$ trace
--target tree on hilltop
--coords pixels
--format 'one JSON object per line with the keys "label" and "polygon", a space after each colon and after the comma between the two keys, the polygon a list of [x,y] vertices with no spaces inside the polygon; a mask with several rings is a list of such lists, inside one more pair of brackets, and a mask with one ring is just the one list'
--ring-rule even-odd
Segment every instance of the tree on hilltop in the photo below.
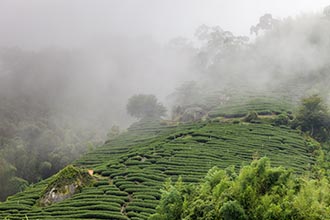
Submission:
{"label": "tree on hilltop", "polygon": [[157,98],[153,95],[149,95],[139,94],[140,95],[135,95],[130,98],[129,98],[126,108],[127,106],[127,112],[132,116],[138,118],[158,118],[162,116],[165,116],[166,110],[166,109],[162,104],[158,102]]}

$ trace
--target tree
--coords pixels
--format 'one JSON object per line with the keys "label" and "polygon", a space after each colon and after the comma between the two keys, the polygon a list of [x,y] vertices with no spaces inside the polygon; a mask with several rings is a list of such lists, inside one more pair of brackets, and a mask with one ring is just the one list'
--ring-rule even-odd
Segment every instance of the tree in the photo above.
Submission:
{"label": "tree", "polygon": [[7,162],[7,161],[0,157],[0,201],[4,201],[6,198],[8,196],[23,190],[28,184],[28,182],[20,178],[16,177],[16,168],[12,165]]}
{"label": "tree", "polygon": [[206,25],[202,25],[198,27],[195,33],[195,37],[200,41],[201,46],[199,52],[197,56],[199,61],[203,68],[207,69],[213,65],[230,57],[237,51],[241,51],[248,44],[249,38],[245,36],[235,36],[232,32],[223,30],[220,26],[215,26],[211,27]]}
{"label": "tree", "polygon": [[278,20],[273,18],[271,14],[267,13],[265,14],[259,18],[259,23],[255,26],[251,26],[250,30],[250,34],[256,33],[254,34],[258,35],[259,31],[262,30],[270,30],[280,22]]}
{"label": "tree", "polygon": [[330,16],[330,5],[329,5],[325,7],[323,13],[328,19]]}
{"label": "tree", "polygon": [[329,138],[330,124],[330,115],[327,108],[322,99],[319,95],[313,95],[302,99],[301,104],[294,123],[294,127],[300,127],[302,131],[307,132],[313,137],[320,141],[324,141]]}
{"label": "tree", "polygon": [[153,95],[149,95],[139,94],[140,95],[135,95],[131,97],[128,101],[127,108],[127,112],[132,116],[138,118],[158,118],[162,116],[165,116],[166,110],[166,109],[162,104],[158,102],[157,98]]}
{"label": "tree", "polygon": [[239,173],[236,173],[234,168],[230,167],[224,170],[216,167],[212,168],[201,183],[194,185],[188,184],[178,181],[176,184],[166,183],[163,190],[160,202],[156,209],[156,213],[150,216],[149,220],[173,220],[178,219],[193,220],[197,219],[202,220],[218,219],[221,220],[271,220],[275,219],[280,220],[294,219],[298,220],[313,219],[328,219],[323,216],[330,216],[330,184],[328,179],[323,176],[314,179],[303,176],[299,177],[293,174],[293,172],[282,167],[271,167],[269,159],[265,158],[253,161],[250,165],[242,167]]}
{"label": "tree", "polygon": [[223,218],[225,220],[229,220],[233,219],[238,220],[246,220],[247,218],[247,217],[244,210],[237,201],[229,201],[225,203],[224,203],[220,210],[220,214]]}
{"label": "tree", "polygon": [[176,88],[174,93],[172,93],[171,98],[172,96],[175,105],[177,106],[181,106],[185,107],[187,106],[196,104],[200,103],[201,99],[202,99],[202,95],[201,91],[202,89],[200,85],[198,85],[198,83],[194,81],[189,81],[185,82],[177,88]]}
{"label": "tree", "polygon": [[157,213],[151,216],[150,216],[149,220],[178,220],[183,219],[181,215],[183,210],[183,200],[184,202],[183,194],[182,189],[183,191],[183,184],[182,179],[180,176],[179,178],[175,185],[172,185],[171,179],[169,179],[165,182],[164,189],[163,191],[162,189],[162,199],[156,209]]}
{"label": "tree", "polygon": [[120,134],[120,127],[117,125],[113,125],[110,130],[107,134],[107,138],[110,139],[112,139],[116,137]]}

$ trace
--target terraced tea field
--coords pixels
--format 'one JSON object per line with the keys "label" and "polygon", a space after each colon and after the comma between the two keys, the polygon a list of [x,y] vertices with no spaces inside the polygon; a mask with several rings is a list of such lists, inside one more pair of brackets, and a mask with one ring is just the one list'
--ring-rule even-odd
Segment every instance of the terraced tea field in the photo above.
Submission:
{"label": "terraced tea field", "polygon": [[148,123],[133,126],[125,133],[99,147],[95,150],[85,155],[74,163],[75,166],[94,170],[97,181],[90,187],[83,188],[81,192],[68,199],[50,206],[41,208],[35,204],[50,180],[46,180],[30,187],[25,191],[12,196],[4,203],[0,203],[0,219],[30,219],[129,219],[134,220],[145,219],[154,212],[160,198],[160,190],[165,180],[170,177],[175,181],[180,175],[185,182],[196,183],[202,178],[211,167],[216,166],[224,168],[230,165],[240,166],[244,163],[249,163],[254,156],[266,156],[270,158],[273,165],[281,165],[293,169],[296,173],[301,173],[315,163],[315,159],[307,149],[306,143],[302,135],[297,131],[284,127],[276,127],[269,124],[238,123],[240,124],[211,122],[193,123],[169,126],[156,123]]}
{"label": "terraced tea field", "polygon": [[243,98],[242,99],[236,98],[225,104],[218,106],[210,111],[209,114],[210,117],[224,117],[228,118],[239,117],[243,117],[249,112],[253,111],[261,115],[268,115],[284,113],[289,113],[293,110],[293,106],[286,100],[282,99],[270,98],[265,98],[258,97],[250,99],[252,98],[247,99]]}

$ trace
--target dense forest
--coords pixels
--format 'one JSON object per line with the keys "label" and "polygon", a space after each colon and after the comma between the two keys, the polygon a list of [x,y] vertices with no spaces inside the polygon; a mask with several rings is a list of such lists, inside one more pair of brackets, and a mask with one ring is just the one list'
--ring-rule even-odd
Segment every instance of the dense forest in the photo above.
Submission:
{"label": "dense forest", "polygon": [[[95,144],[101,143],[105,139],[104,134],[99,128],[80,124],[88,122],[85,120],[80,120],[74,113],[74,102],[64,100],[66,78],[65,80],[66,70],[62,70],[61,75],[55,74],[57,65],[64,66],[60,63],[67,62],[65,58],[59,58],[54,62],[55,55],[37,54],[10,49],[1,51],[2,65],[0,93],[0,157],[1,164],[0,169],[1,180],[0,199],[3,200],[9,195],[22,189],[30,183],[34,183],[50,176],[88,150],[93,148]],[[61,114],[61,108],[67,113]]]}

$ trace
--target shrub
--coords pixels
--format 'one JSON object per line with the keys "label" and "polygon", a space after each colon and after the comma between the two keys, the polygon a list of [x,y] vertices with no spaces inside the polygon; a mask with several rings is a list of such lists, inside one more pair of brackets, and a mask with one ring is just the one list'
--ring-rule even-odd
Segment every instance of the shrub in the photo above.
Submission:
{"label": "shrub", "polygon": [[240,220],[247,220],[247,217],[244,210],[237,201],[229,201],[225,203],[224,203],[220,210],[220,215],[221,215],[223,220],[233,220],[231,219]]}
{"label": "shrub", "polygon": [[282,113],[283,114],[281,114],[277,116],[276,117],[274,121],[274,125],[278,126],[283,125],[288,125],[289,123],[289,117],[287,115]]}
{"label": "shrub", "polygon": [[253,112],[249,112],[245,117],[243,120],[243,121],[248,122],[253,122],[257,120],[258,119],[258,115],[254,110]]}

